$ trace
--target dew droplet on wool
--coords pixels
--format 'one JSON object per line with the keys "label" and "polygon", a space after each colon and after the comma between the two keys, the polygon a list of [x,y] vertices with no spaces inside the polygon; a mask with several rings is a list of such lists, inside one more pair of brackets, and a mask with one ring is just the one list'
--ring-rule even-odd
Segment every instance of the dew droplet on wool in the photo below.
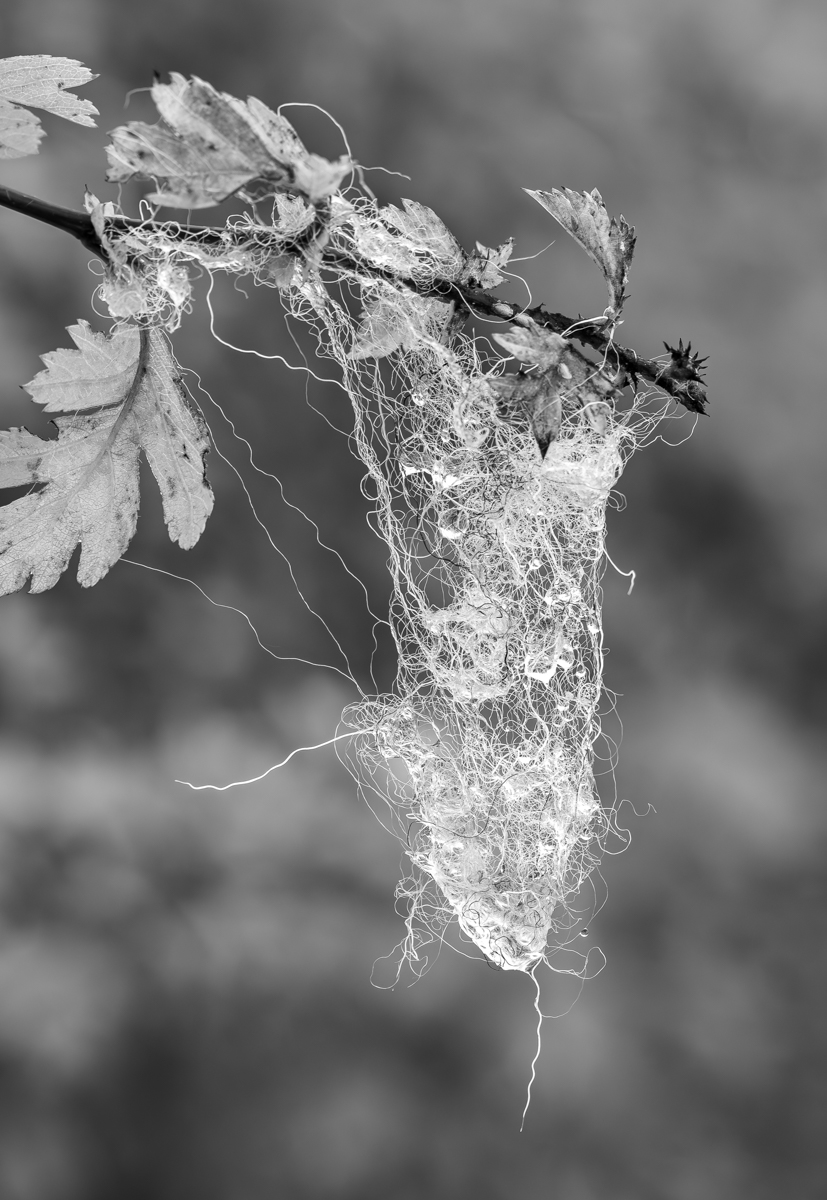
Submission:
{"label": "dew droplet on wool", "polygon": [[547,591],[543,598],[543,602],[550,608],[562,609],[566,607],[569,595],[567,591],[556,591],[552,588]]}
{"label": "dew droplet on wool", "polygon": [[468,531],[469,520],[467,514],[461,508],[443,514],[438,528],[441,535],[449,540],[456,541],[463,537]]}
{"label": "dew droplet on wool", "polygon": [[529,678],[548,685],[555,674],[557,665],[555,656],[552,654],[535,656],[531,659],[526,658],[525,669],[525,674]]}
{"label": "dew droplet on wool", "polygon": [[559,668],[564,671],[568,670],[574,665],[575,659],[575,654],[574,649],[570,641],[566,640],[562,640],[559,645],[556,657],[556,663]]}

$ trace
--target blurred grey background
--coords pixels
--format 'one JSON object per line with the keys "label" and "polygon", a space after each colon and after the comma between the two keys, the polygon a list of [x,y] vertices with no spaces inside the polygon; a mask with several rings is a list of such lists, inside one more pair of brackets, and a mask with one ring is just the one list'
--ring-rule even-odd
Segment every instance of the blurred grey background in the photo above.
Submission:
{"label": "blurred grey background", "polygon": [[[258,786],[221,794],[187,792],[174,779],[222,782],[262,770],[292,748],[329,737],[353,692],[335,673],[278,663],[261,652],[241,617],[210,606],[192,586],[123,563],[90,592],[67,577],[50,594],[6,597],[0,605],[0,1192],[4,1200],[256,1200],[275,1198],[602,1200],[806,1200],[827,1195],[824,736],[827,702],[826,372],[827,12],[817,0],[391,0],[4,0],[0,54],[47,53],[78,57],[101,76],[82,92],[102,110],[99,132],[49,119],[40,156],[2,165],[4,183],[76,208],[86,187],[114,199],[103,179],[105,129],[152,113],[145,92],[153,71],[196,73],[233,95],[321,104],[343,124],[359,161],[411,176],[368,175],[383,200],[408,196],[433,206],[466,246],[516,238],[516,256],[547,252],[524,267],[536,297],[565,312],[599,313],[606,301],[599,272],[520,188],[597,188],[639,231],[623,340],[649,355],[682,336],[710,358],[711,414],[679,448],[656,444],[633,460],[621,485],[629,505],[611,518],[611,555],[638,575],[633,593],[612,571],[606,577],[607,682],[618,694],[623,737],[615,780],[632,846],[603,865],[609,900],[589,931],[609,965],[581,990],[566,977],[545,977],[543,1002],[548,1020],[526,1131],[517,1132],[535,1037],[530,981],[444,951],[421,982],[372,988],[371,967],[404,933],[392,905],[401,852],[362,803],[331,749],[300,757]],[[359,467],[314,407],[345,428],[342,392],[211,340],[203,303],[175,337],[176,350],[282,483],[366,583],[379,612],[389,595],[382,548],[365,526]],[[273,651],[334,663],[334,648],[302,608],[228,466],[211,457],[217,509],[198,548],[186,555],[168,543],[150,485],[131,557],[196,580],[215,600],[245,609]],[[19,387],[40,369],[38,354],[69,343],[64,326],[92,315],[88,254],[64,235],[0,210],[0,400],[3,424],[42,428]],[[371,628],[359,591],[282,501],[275,482],[254,474],[226,422],[203,401],[221,449],[243,472],[260,515],[365,680]],[[228,342],[298,361],[273,292],[215,289],[216,329]],[[310,148],[333,157],[342,151],[336,127],[311,109],[290,112]],[[387,687],[394,663],[382,645],[376,670]]]}

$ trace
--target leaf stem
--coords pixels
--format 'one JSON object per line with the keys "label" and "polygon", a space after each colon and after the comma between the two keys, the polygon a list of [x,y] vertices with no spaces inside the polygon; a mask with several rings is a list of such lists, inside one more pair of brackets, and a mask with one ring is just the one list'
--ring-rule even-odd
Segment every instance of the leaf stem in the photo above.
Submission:
{"label": "leaf stem", "polygon": [[90,479],[103,459],[114,445],[118,434],[131,410],[140,390],[148,366],[150,351],[150,330],[142,326],[139,330],[139,352],[135,372],[125,397],[121,402],[121,408],[99,451],[83,473],[81,485]]}
{"label": "leaf stem", "polygon": [[122,406],[121,410],[109,433],[107,441],[111,446],[129,413],[141,388],[148,365],[150,352],[150,329],[146,327],[139,327],[139,352],[135,374]]}

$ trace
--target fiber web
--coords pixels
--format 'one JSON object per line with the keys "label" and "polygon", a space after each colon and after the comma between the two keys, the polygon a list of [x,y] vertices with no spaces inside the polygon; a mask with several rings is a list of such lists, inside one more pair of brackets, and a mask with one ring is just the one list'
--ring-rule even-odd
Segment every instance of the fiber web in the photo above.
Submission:
{"label": "fiber web", "polygon": [[[450,307],[385,283],[361,283],[362,318],[310,282],[293,312],[314,316],[321,351],[338,360],[353,405],[355,449],[367,468],[365,490],[373,500],[375,529],[389,547],[392,583],[391,626],[399,657],[395,692],[352,704],[343,715],[344,728],[369,736],[354,738],[348,761],[358,779],[387,799],[414,870],[399,888],[408,908],[406,952],[410,958],[454,916],[465,934],[498,966],[526,971],[546,956],[550,934],[566,940],[570,902],[597,863],[609,822],[596,793],[593,767],[603,669],[599,579],[604,566],[605,508],[632,439],[630,423],[609,418],[600,430],[579,411],[569,411],[544,457],[531,430],[500,419],[491,372],[476,340],[449,330]],[[417,265],[422,277],[445,268],[438,260],[430,263],[420,241]],[[396,345],[381,367],[369,354]]]}
{"label": "fiber web", "polygon": [[[278,287],[290,313],[314,329],[319,354],[337,361],[354,413],[352,445],[367,469],[363,489],[373,504],[371,524],[388,546],[392,589],[390,624],[399,657],[394,692],[364,698],[343,713],[347,763],[362,787],[380,793],[413,867],[398,891],[407,908],[406,954],[411,959],[455,917],[463,933],[497,966],[528,972],[571,936],[573,898],[599,861],[613,815],[598,799],[593,767],[602,689],[601,575],[605,565],[606,508],[627,456],[664,414],[647,415],[641,398],[621,415],[597,388],[594,406],[562,397],[561,418],[544,455],[529,421],[504,419],[499,384],[505,363],[483,341],[464,334],[451,301],[421,295],[437,279],[458,278],[463,252],[430,210],[407,203],[404,210],[378,207],[372,198],[334,198],[324,241],[342,252],[342,267],[292,255],[284,249],[313,215],[278,198],[282,235],[250,224],[242,245],[236,223],[228,247],[193,256],[203,269],[252,273],[258,282]],[[176,248],[159,242],[157,251],[169,273],[184,268]],[[361,273],[357,264],[369,260],[375,270]]]}
{"label": "fiber web", "polygon": [[[359,450],[374,475],[378,465],[377,444],[386,448],[385,472],[377,489],[377,519],[389,547],[393,581],[392,622],[399,658],[396,693],[353,706],[345,715],[349,727],[375,730],[375,739],[358,742],[360,765],[381,785],[388,787],[405,822],[411,860],[435,884],[467,935],[500,967],[526,970],[544,954],[549,933],[565,926],[565,905],[598,861],[595,850],[606,825],[594,787],[591,751],[597,736],[602,663],[599,588],[608,494],[620,471],[620,434],[615,428],[600,437],[575,419],[542,460],[533,437],[498,420],[484,383],[470,381],[462,363],[432,346],[404,356],[412,391],[401,391],[394,422],[364,410]],[[425,915],[430,901],[414,880],[409,893],[415,917]]]}

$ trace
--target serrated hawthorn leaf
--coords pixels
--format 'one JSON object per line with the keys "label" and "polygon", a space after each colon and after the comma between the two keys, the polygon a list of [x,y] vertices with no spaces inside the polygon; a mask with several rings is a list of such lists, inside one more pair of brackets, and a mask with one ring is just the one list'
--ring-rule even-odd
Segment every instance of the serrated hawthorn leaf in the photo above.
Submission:
{"label": "serrated hawthorn leaf", "polygon": [[424,337],[438,337],[443,331],[448,306],[440,299],[421,297],[408,292],[401,292],[388,288],[365,300],[362,316],[349,356],[353,360],[384,357],[399,349],[409,349],[419,344]]}
{"label": "serrated hawthorn leaf", "polygon": [[349,159],[343,157],[333,162],[313,153],[308,153],[304,159],[296,163],[294,167],[293,187],[314,203],[326,199],[338,190],[343,180],[352,170],[352,165]]}
{"label": "serrated hawthorn leaf", "polygon": [[275,196],[275,203],[278,216],[276,227],[279,234],[286,237],[296,236],[305,230],[314,218],[314,211],[303,198],[280,193]]}
{"label": "serrated hawthorn leaf", "polygon": [[494,334],[494,338],[516,357],[537,370],[529,374],[508,374],[489,380],[497,396],[499,416],[509,423],[527,419],[543,455],[557,436],[562,422],[580,414],[597,434],[602,436],[608,429],[615,389],[604,370],[581,353],[564,338],[553,331],[536,327],[513,326],[506,334]]}
{"label": "serrated hawthorn leaf", "polygon": [[527,327],[514,325],[505,333],[495,333],[492,338],[522,362],[544,369],[557,365],[569,344],[563,336],[553,331],[533,325]]}
{"label": "serrated hawthorn leaf", "polygon": [[68,329],[78,349],[55,351],[43,356],[46,366],[27,387],[33,399],[49,412],[56,412],[57,440],[41,439],[22,429],[0,433],[0,488],[29,484],[36,490],[0,509],[0,595],[19,590],[31,576],[31,592],[42,592],[57,583],[77,545],[82,546],[77,579],[84,587],[97,583],[123,554],[135,532],[139,505],[139,455],[144,453],[159,487],[170,538],[186,549],[196,544],[213,506],[213,496],[204,476],[204,459],[210,443],[204,420],[190,407],[166,337],[158,329],[142,330],[132,325],[101,335],[82,322]]}
{"label": "serrated hawthorn leaf", "polygon": [[406,243],[378,221],[364,219],[361,213],[353,206],[349,204],[344,208],[341,198],[334,198],[333,209],[335,219],[339,225],[348,225],[355,251],[380,269],[406,275],[410,274],[414,261],[414,257]]}
{"label": "serrated hawthorn leaf", "polygon": [[365,302],[360,323],[355,335],[349,357],[354,360],[385,357],[397,349],[408,348],[416,344],[420,333],[418,317],[415,306],[404,305],[400,297],[380,295]]}
{"label": "serrated hawthorn leaf", "polygon": [[622,216],[618,219],[609,216],[599,191],[579,192],[568,189],[553,189],[549,192],[524,189],[532,198],[538,201],[587,252],[602,270],[609,290],[611,306],[618,315],[625,299],[625,289],[636,240],[635,231]]}
{"label": "serrated hawthorn leaf", "polygon": [[[206,152],[201,144],[183,138],[160,125],[149,126],[135,122],[112,131],[112,143],[105,148],[110,164],[106,179],[114,183],[136,178],[154,179],[160,186],[146,197],[153,203],[162,206],[195,209],[215,206],[260,174],[248,164],[239,163],[236,155],[231,153]],[[287,183],[288,175],[286,170],[276,182]]]}
{"label": "serrated hawthorn leaf", "polygon": [[511,424],[521,418],[528,421],[543,457],[551,441],[556,439],[562,420],[562,401],[560,395],[560,377],[552,370],[534,375],[510,374],[491,381],[499,402],[498,407],[501,418]]}
{"label": "serrated hawthorn leaf", "polygon": [[251,128],[273,159],[290,163],[302,162],[308,155],[307,150],[290,122],[279,113],[275,112],[255,97],[249,96],[245,105],[240,101],[235,101]]}
{"label": "serrated hawthorn leaf", "polygon": [[514,239],[510,238],[494,250],[477,242],[475,250],[467,254],[460,281],[483,290],[492,290],[504,282],[505,276],[500,269],[509,261],[514,248]]}
{"label": "serrated hawthorn leaf", "polygon": [[0,158],[15,158],[37,153],[40,140],[45,134],[38,117],[19,105],[38,108],[79,124],[94,127],[97,110],[92,103],[70,94],[65,89],[81,86],[97,77],[79,62],[71,59],[46,55],[24,55],[0,60]]}
{"label": "serrated hawthorn leaf", "polygon": [[17,158],[37,153],[40,141],[45,135],[40,120],[35,114],[8,102],[0,98],[0,158]]}
{"label": "serrated hawthorn leaf", "polygon": [[307,152],[288,120],[253,98],[245,102],[217,90],[196,76],[189,80],[174,72],[168,85],[156,81],[151,92],[162,119],[156,126],[133,122],[114,130],[107,151],[110,167],[106,178],[115,182],[135,177],[156,179],[160,188],[148,197],[154,204],[195,209],[214,206],[254,180],[264,180],[274,189],[291,189],[306,195],[311,202],[318,202],[335,191],[352,166],[346,157],[333,164]]}
{"label": "serrated hawthorn leaf", "polygon": [[385,357],[394,351],[412,343],[411,334],[395,309],[379,300],[366,304],[348,356],[354,361]]}
{"label": "serrated hawthorn leaf", "polygon": [[42,354],[41,359],[45,366],[25,388],[36,403],[47,413],[76,413],[120,405],[125,398],[136,372],[139,350],[139,331],[133,327],[124,328],[110,335],[94,332],[86,321],[81,321],[68,329],[76,349],[61,348]]}
{"label": "serrated hawthorn leaf", "polygon": [[433,210],[423,204],[403,198],[401,209],[394,205],[387,205],[381,209],[380,215],[384,225],[396,234],[397,249],[402,249],[410,260],[410,269],[414,271],[426,266],[431,273],[435,272],[448,279],[458,279],[463,267],[465,256],[458,241]]}

